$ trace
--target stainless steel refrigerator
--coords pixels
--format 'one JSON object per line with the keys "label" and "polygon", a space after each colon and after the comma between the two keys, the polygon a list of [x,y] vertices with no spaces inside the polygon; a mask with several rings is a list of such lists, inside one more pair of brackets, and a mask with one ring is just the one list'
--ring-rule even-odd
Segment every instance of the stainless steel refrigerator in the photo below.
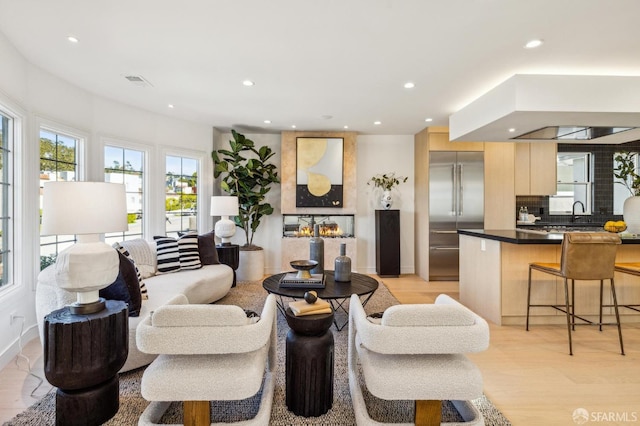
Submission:
{"label": "stainless steel refrigerator", "polygon": [[430,228],[429,247],[429,280],[459,280],[459,248],[458,229],[473,229],[484,228],[484,163],[483,152],[431,152],[429,167],[429,224]]}

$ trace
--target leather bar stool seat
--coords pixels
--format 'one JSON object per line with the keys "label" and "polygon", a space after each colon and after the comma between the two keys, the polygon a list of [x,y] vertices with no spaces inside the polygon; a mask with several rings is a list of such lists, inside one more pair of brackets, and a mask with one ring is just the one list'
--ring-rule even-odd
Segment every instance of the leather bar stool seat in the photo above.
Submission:
{"label": "leather bar stool seat", "polygon": [[[616,234],[600,232],[592,233],[565,233],[562,244],[560,263],[550,263],[534,262],[529,264],[527,302],[526,330],[529,331],[529,323],[530,307],[542,307],[553,308],[566,314],[570,355],[573,355],[572,346],[572,330],[577,325],[589,324],[598,325],[601,331],[603,325],[617,325],[621,351],[624,356],[624,351],[620,320],[614,282],[615,262],[617,247],[621,242],[620,237]],[[532,273],[534,271],[555,275],[563,279],[565,300],[563,304],[531,304]],[[597,323],[575,314],[575,281],[583,281],[586,280],[600,280],[600,298],[599,319]],[[604,280],[609,280],[612,294],[613,305],[603,305],[603,286]],[[603,308],[607,306],[614,306],[616,323],[603,323]],[[571,281],[571,296],[569,296],[568,281]]]}

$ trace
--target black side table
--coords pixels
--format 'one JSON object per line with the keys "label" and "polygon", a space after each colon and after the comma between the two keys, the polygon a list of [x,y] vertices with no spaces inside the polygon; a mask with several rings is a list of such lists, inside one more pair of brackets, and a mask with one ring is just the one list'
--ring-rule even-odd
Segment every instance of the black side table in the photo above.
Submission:
{"label": "black side table", "polygon": [[324,415],[332,406],[333,398],[334,349],[333,333],[329,330],[333,322],[333,313],[327,314],[320,314],[296,317],[288,307],[285,312],[287,322],[290,328],[286,338],[286,405],[294,414],[307,417]]}
{"label": "black side table", "polygon": [[119,383],[118,372],[125,362],[128,354],[128,306],[122,301],[107,300],[105,310],[90,314],[72,314],[68,307],[54,311],[44,318],[44,371],[48,382],[57,387],[56,398],[56,425],[65,426],[96,426],[102,424],[114,416],[119,408]]}
{"label": "black side table", "polygon": [[233,269],[233,282],[232,287],[236,287],[236,271],[239,265],[239,245],[233,244],[219,244],[215,246],[217,251],[220,263],[225,264],[229,266]]}

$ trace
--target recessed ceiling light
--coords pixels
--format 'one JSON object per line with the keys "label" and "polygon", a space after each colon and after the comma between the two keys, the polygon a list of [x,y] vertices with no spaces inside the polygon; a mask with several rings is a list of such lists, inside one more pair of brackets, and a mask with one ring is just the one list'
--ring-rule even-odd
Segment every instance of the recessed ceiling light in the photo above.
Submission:
{"label": "recessed ceiling light", "polygon": [[344,125],[343,127],[344,129],[348,129],[350,127],[348,125]]}
{"label": "recessed ceiling light", "polygon": [[539,39],[534,39],[529,41],[525,44],[525,48],[531,49],[532,48],[536,48],[543,44],[543,40]]}
{"label": "recessed ceiling light", "polygon": [[172,104],[168,104],[168,108],[173,109],[174,107],[174,105]]}
{"label": "recessed ceiling light", "polygon": [[514,128],[509,128],[508,131],[512,133],[516,131],[516,129]]}
{"label": "recessed ceiling light", "polygon": [[434,120],[431,118],[425,118],[425,122],[431,122]]}
{"label": "recessed ceiling light", "polygon": [[296,125],[291,125],[291,128],[295,129],[296,127]]}
{"label": "recessed ceiling light", "polygon": [[411,82],[408,82],[404,84],[404,88],[409,89],[413,88],[415,87],[415,83]]}
{"label": "recessed ceiling light", "polygon": [[253,81],[249,80],[244,80],[242,84],[245,86],[253,86],[256,84]]}
{"label": "recessed ceiling light", "polygon": [[271,124],[271,120],[264,120],[264,123],[267,124]]}
{"label": "recessed ceiling light", "polygon": [[377,125],[383,124],[380,122],[382,121],[376,121],[372,124]]}
{"label": "recessed ceiling light", "polygon": [[77,38],[74,36],[69,35],[67,38],[68,41],[72,43],[77,43],[79,42],[78,38]]}

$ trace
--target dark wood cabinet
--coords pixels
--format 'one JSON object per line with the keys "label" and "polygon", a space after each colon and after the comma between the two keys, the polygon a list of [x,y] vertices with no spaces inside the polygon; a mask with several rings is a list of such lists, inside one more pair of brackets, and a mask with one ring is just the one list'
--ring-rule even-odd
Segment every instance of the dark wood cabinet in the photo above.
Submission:
{"label": "dark wood cabinet", "polygon": [[399,210],[375,210],[375,217],[376,247],[376,271],[379,276],[384,277],[398,277],[400,274],[400,221]]}

